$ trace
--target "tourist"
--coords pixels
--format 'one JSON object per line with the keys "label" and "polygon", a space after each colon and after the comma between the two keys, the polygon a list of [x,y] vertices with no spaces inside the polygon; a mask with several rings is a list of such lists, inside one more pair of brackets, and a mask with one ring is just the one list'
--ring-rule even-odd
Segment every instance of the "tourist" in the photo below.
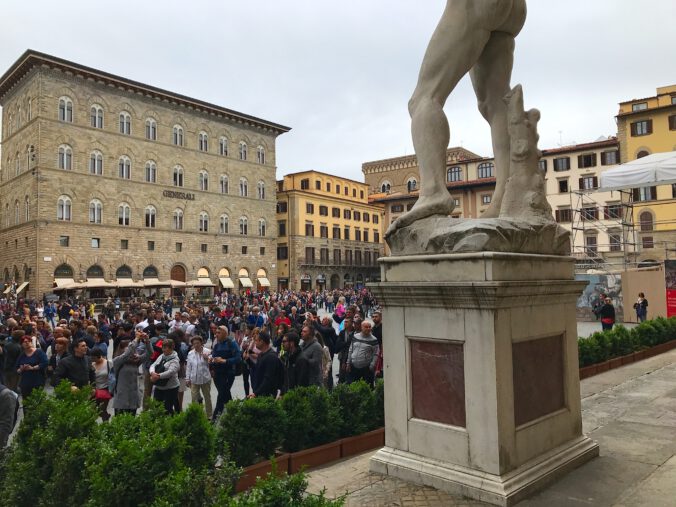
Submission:
{"label": "tourist", "polygon": [[642,322],[646,320],[647,314],[648,301],[645,297],[644,292],[639,292],[637,301],[634,304],[634,309],[635,309],[638,322]]}
{"label": "tourist", "polygon": [[[302,365],[303,360],[299,343],[301,338],[294,332],[289,332],[282,337],[281,343],[284,353],[281,360],[284,370],[284,380],[282,388],[282,395],[290,390],[300,385],[307,385],[307,382],[301,383],[300,374],[303,370]],[[306,367],[303,371],[307,371]]]}
{"label": "tourist", "polygon": [[95,343],[90,353],[93,353],[94,350],[100,350],[102,357],[107,358],[108,356],[108,347],[107,340],[103,332],[97,330],[94,335]]}
{"label": "tourist", "polygon": [[53,386],[57,386],[62,380],[68,381],[74,390],[94,383],[94,374],[89,356],[87,354],[88,348],[84,338],[77,339],[72,348],[72,354],[62,357],[56,368],[51,382]]}
{"label": "tourist", "polygon": [[0,383],[0,449],[5,447],[16,423],[19,405],[18,396],[12,389]]}
{"label": "tourist", "polygon": [[301,374],[301,378],[308,383],[302,385],[307,385],[324,386],[324,373],[322,367],[324,360],[324,352],[322,346],[317,340],[315,336],[313,327],[309,323],[302,328],[301,335],[302,341],[301,348],[304,361],[302,366],[304,370]]}
{"label": "tourist", "polygon": [[346,318],[343,322],[344,327],[342,331],[340,331],[336,342],[335,353],[338,354],[339,364],[338,382],[343,383],[347,381],[347,359],[350,346],[354,331],[353,322],[352,318]]}
{"label": "tourist", "polygon": [[[3,380],[5,385],[15,392],[17,392],[19,381],[19,375],[16,370],[16,362],[22,352],[21,339],[25,334],[24,330],[14,329],[6,339],[3,348],[4,363],[3,368]],[[10,328],[10,321],[14,319],[8,319],[7,323]]]}
{"label": "tourist", "polygon": [[101,418],[105,423],[110,417],[108,410],[108,405],[112,396],[109,389],[109,375],[113,369],[111,362],[106,357],[105,359],[100,348],[93,348],[90,354],[92,361],[92,368],[94,369],[95,387],[95,401]]}
{"label": "tourist", "polygon": [[24,335],[21,339],[21,346],[23,350],[17,359],[15,365],[17,372],[20,376],[19,386],[23,400],[28,398],[34,389],[39,388],[43,388],[45,383],[45,374],[48,364],[48,359],[46,354],[40,349],[35,347],[30,336]]}
{"label": "tourist", "polygon": [[611,330],[615,322],[615,309],[612,303],[611,298],[606,297],[603,305],[599,308],[598,313],[602,326],[602,330]]}
{"label": "tourist", "polygon": [[256,335],[256,346],[259,351],[255,377],[252,386],[252,393],[249,397],[271,396],[276,397],[279,391],[283,386],[283,367],[276,353],[272,348],[270,335],[266,331],[262,331]]}
{"label": "tourist", "polygon": [[173,415],[178,404],[178,396],[179,382],[178,375],[180,367],[180,362],[177,354],[174,349],[174,341],[168,338],[162,341],[162,353],[153,363],[149,369],[151,383],[154,385],[153,397],[158,401],[163,402],[165,410],[168,414]]}
{"label": "tourist", "polygon": [[211,376],[209,366],[210,349],[204,347],[204,341],[201,336],[197,335],[192,337],[191,341],[192,349],[188,354],[187,358],[186,377],[186,383],[191,391],[191,397],[194,403],[201,397],[203,401],[207,418],[211,419],[213,415],[211,392]]}
{"label": "tourist", "polygon": [[361,333],[355,333],[352,339],[348,354],[347,363],[347,382],[351,383],[362,379],[372,386],[374,378],[375,368],[378,352],[378,340],[371,334],[372,326],[370,321],[365,320],[361,324]]}
{"label": "tourist", "polygon": [[[116,387],[113,402],[113,407],[116,415],[127,413],[134,415],[141,404],[141,399],[139,393],[138,373],[139,365],[143,364],[150,355],[149,336],[139,330],[134,339],[130,341],[126,339],[120,341],[113,363],[113,369],[116,375]],[[140,348],[141,343],[146,345]]]}
{"label": "tourist", "polygon": [[68,355],[68,347],[69,341],[61,335],[54,340],[54,350],[49,360],[47,368],[47,375],[51,378],[58,365],[62,358]]}
{"label": "tourist", "polygon": [[378,356],[376,361],[375,372],[375,378],[382,378],[383,374],[383,349],[382,326],[382,314],[380,310],[377,310],[372,313],[373,327],[371,333],[375,336],[378,341],[379,348],[378,352]]}
{"label": "tourist", "polygon": [[236,365],[242,361],[241,351],[237,343],[230,334],[226,326],[219,326],[216,331],[216,342],[211,352],[211,366],[213,370],[213,378],[218,394],[213,416],[215,420],[222,412],[226,403],[232,399],[231,392],[231,387],[234,382]]}

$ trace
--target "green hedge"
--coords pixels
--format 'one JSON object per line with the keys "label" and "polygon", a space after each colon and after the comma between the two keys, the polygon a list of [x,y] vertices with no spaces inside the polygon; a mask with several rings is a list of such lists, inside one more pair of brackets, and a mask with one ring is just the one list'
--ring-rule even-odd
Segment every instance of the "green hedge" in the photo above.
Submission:
{"label": "green hedge", "polygon": [[610,359],[626,355],[676,339],[676,316],[668,319],[660,317],[645,321],[631,329],[618,325],[611,330],[594,333],[587,338],[578,338],[579,366],[582,367],[604,362]]}
{"label": "green hedge", "polygon": [[[0,475],[3,479],[0,507],[33,507],[75,505],[90,507],[120,507],[134,505],[145,507],[231,507],[255,505],[342,506],[343,499],[332,501],[320,496],[305,494],[307,483],[302,475],[278,478],[270,476],[244,495],[233,496],[234,486],[240,471],[224,454],[217,460],[216,430],[209,422],[200,406],[192,405],[178,415],[168,417],[160,404],[152,403],[149,409],[138,416],[122,415],[114,417],[107,423],[96,424],[98,414],[89,389],[72,392],[68,384],[64,382],[56,388],[54,396],[48,396],[42,391],[35,391],[25,403],[25,416],[11,445],[0,453]],[[247,428],[249,437],[258,441],[271,441],[266,427],[255,424]],[[247,402],[247,406],[277,406],[273,399],[261,400]],[[284,415],[280,408],[276,413]]]}

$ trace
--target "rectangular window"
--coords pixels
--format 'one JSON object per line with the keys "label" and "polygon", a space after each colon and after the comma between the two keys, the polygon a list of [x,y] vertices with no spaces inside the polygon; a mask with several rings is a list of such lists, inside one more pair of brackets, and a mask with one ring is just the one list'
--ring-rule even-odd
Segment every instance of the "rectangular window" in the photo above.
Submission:
{"label": "rectangular window", "polygon": [[364,212],[363,215],[363,220],[365,223],[369,223],[370,221],[370,217],[369,213]]}
{"label": "rectangular window", "polygon": [[302,180],[301,181],[301,190],[309,190],[310,185],[309,180],[310,179],[304,179]]}
{"label": "rectangular window", "polygon": [[178,253],[182,252],[182,243],[178,242],[176,243],[175,244],[175,251]]}
{"label": "rectangular window", "polygon": [[328,207],[326,206],[320,205],[319,208],[319,215],[322,216],[328,216]]}
{"label": "rectangular window", "polygon": [[339,194],[340,194],[341,189],[340,185],[336,185],[336,193]]}
{"label": "rectangular window", "polygon": [[310,203],[306,203],[306,213],[309,214],[314,214],[314,204]]}
{"label": "rectangular window", "polygon": [[654,240],[652,236],[645,236],[641,238],[642,248],[645,249],[650,249],[654,248]]}
{"label": "rectangular window", "polygon": [[147,243],[148,251],[154,251],[155,249],[155,242],[153,241],[148,241]]}
{"label": "rectangular window", "polygon": [[331,192],[331,184],[332,183],[328,182],[326,184],[326,190],[327,192]]}
{"label": "rectangular window", "polygon": [[334,207],[332,209],[332,217],[335,218],[340,218],[340,208]]}
{"label": "rectangular window", "polygon": [[670,115],[668,119],[669,126],[669,130],[676,130],[676,115]]}
{"label": "rectangular window", "polygon": [[647,110],[648,106],[649,105],[645,102],[640,103],[632,104],[632,110],[633,112]]}
{"label": "rectangular window", "polygon": [[344,239],[346,240],[350,240],[350,228],[349,226],[345,226],[344,231]]}
{"label": "rectangular window", "polygon": [[320,237],[323,238],[328,238],[328,227],[327,225],[321,224],[320,227]]}
{"label": "rectangular window", "polygon": [[222,250],[222,254],[228,254],[229,249],[229,245],[222,245],[221,252]]}
{"label": "rectangular window", "polygon": [[340,265],[341,263],[341,250],[339,249],[334,249],[333,254],[333,261],[335,265]]}
{"label": "rectangular window", "polygon": [[123,250],[128,250],[129,244],[128,240],[126,239],[121,239],[120,242],[120,249]]}
{"label": "rectangular window", "polygon": [[362,240],[361,233],[362,232],[359,228],[355,229],[355,241],[360,241]]}
{"label": "rectangular window", "polygon": [[622,210],[623,208],[621,204],[610,204],[604,207],[604,219],[622,219]]}
{"label": "rectangular window", "polygon": [[100,248],[100,243],[101,245],[100,238],[92,238],[91,241],[91,247],[94,248]]}
{"label": "rectangular window", "polygon": [[580,210],[582,220],[597,220],[598,218],[598,208],[596,207],[585,207]]}
{"label": "rectangular window", "polygon": [[352,250],[348,250],[350,249],[346,250],[345,251],[345,264],[348,265],[352,265],[353,263],[353,254]]}
{"label": "rectangular window", "polygon": [[364,199],[364,191],[362,190],[360,190],[360,199]]}
{"label": "rectangular window", "polygon": [[306,223],[305,226],[305,235],[309,237],[314,237],[314,224],[312,223]]}
{"label": "rectangular window", "polygon": [[368,230],[364,230],[363,233],[363,240],[364,242],[368,242],[369,240],[369,232]]}
{"label": "rectangular window", "polygon": [[676,198],[676,184],[672,184],[671,186],[672,194],[672,198]]}
{"label": "rectangular window", "polygon": [[547,171],[547,161],[546,159],[542,159],[538,161],[538,166],[540,170],[546,173]]}
{"label": "rectangular window", "polygon": [[655,185],[650,187],[646,187],[636,188],[632,190],[632,195],[634,202],[657,200],[656,189]]}
{"label": "rectangular window", "polygon": [[277,251],[277,259],[280,260],[287,260],[288,258],[288,246],[284,245],[280,246],[278,246]]}
{"label": "rectangular window", "polygon": [[404,211],[404,208],[402,204],[396,204],[391,206],[391,212],[394,213],[399,213]]}
{"label": "rectangular window", "polygon": [[354,220],[357,221],[361,221],[361,212],[357,211],[354,211],[353,216]]}
{"label": "rectangular window", "polygon": [[572,210],[569,208],[566,208],[562,209],[557,209],[555,212],[555,217],[557,222],[560,223],[568,223],[572,222]]}
{"label": "rectangular window", "polygon": [[347,209],[345,209],[343,214],[343,218],[347,220],[351,219],[352,217],[352,215],[351,210]]}
{"label": "rectangular window", "polygon": [[341,232],[340,226],[334,225],[332,231],[332,235],[333,239],[338,239],[338,241],[341,237],[340,230]]}
{"label": "rectangular window", "polygon": [[595,167],[597,164],[597,158],[595,153],[590,154],[578,155],[578,168],[584,168]]}
{"label": "rectangular window", "polygon": [[246,246],[242,246],[241,249],[241,253],[245,255],[248,253],[248,247]]}
{"label": "rectangular window", "polygon": [[652,120],[643,120],[637,122],[631,123],[630,127],[631,131],[631,136],[634,137],[647,135],[652,134],[653,129],[652,128]]}
{"label": "rectangular window", "polygon": [[307,264],[311,265],[315,263],[315,248],[313,247],[306,247],[305,250],[305,264]]}
{"label": "rectangular window", "polygon": [[315,183],[315,189],[317,190],[321,190],[321,182],[320,180],[316,180]]}
{"label": "rectangular window", "polygon": [[601,165],[605,166],[606,165],[615,165],[619,163],[619,151],[615,150],[616,151],[601,152]]}
{"label": "rectangular window", "polygon": [[598,243],[596,235],[585,236],[585,250],[588,255],[593,256],[597,254],[598,250]]}
{"label": "rectangular window", "polygon": [[562,179],[558,180],[558,185],[559,193],[567,193],[569,190],[568,181],[567,177],[566,179]]}
{"label": "rectangular window", "polygon": [[356,250],[355,253],[355,263],[357,266],[361,266],[362,264],[362,251],[360,250]]}
{"label": "rectangular window", "polygon": [[259,250],[259,254],[262,256],[266,255],[265,254],[265,247],[260,247]]}
{"label": "rectangular window", "polygon": [[364,265],[368,265],[367,266],[371,265],[372,261],[371,260],[371,252],[369,251],[365,251],[364,254]]}
{"label": "rectangular window", "polygon": [[554,171],[558,172],[570,170],[570,158],[568,157],[563,157],[559,158],[555,158],[553,161],[554,169]]}
{"label": "rectangular window", "polygon": [[203,243],[204,244],[200,244],[200,249],[201,253],[207,253],[208,249],[208,245]]}
{"label": "rectangular window", "polygon": [[378,231],[374,231],[374,242],[379,243],[380,241],[380,235]]}
{"label": "rectangular window", "polygon": [[609,248],[611,252],[617,252],[621,251],[621,241],[622,243],[621,234],[619,233],[614,232],[609,234]]}
{"label": "rectangular window", "polygon": [[68,247],[69,245],[69,236],[63,236],[63,235],[59,237],[59,246],[64,247]]}
{"label": "rectangular window", "polygon": [[586,176],[579,178],[579,190],[589,190],[594,189],[598,187],[598,180],[596,176]]}
{"label": "rectangular window", "polygon": [[285,237],[286,235],[286,222],[284,221],[278,221],[278,236],[281,237]]}
{"label": "rectangular window", "polygon": [[372,219],[373,224],[378,224],[379,222],[379,216],[376,214],[375,214],[372,216],[373,220]]}
{"label": "rectangular window", "polygon": [[491,195],[482,195],[482,203],[483,205],[487,205],[491,203]]}
{"label": "rectangular window", "polygon": [[329,263],[329,249],[327,248],[321,248],[320,251],[320,264],[325,265]]}
{"label": "rectangular window", "polygon": [[283,201],[277,203],[277,213],[286,213],[287,211],[287,202]]}

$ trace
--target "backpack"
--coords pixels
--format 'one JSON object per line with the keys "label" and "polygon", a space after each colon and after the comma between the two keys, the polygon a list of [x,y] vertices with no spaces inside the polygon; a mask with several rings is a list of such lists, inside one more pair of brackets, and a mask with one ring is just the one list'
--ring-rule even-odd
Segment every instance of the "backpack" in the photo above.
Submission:
{"label": "backpack", "polygon": [[116,374],[114,368],[111,368],[111,362],[107,360],[108,376],[108,390],[111,395],[114,395],[116,388],[117,381],[116,376]]}
{"label": "backpack", "polygon": [[152,353],[150,357],[151,364],[154,363],[157,358],[163,353],[162,348],[163,343],[163,339],[160,338],[159,340],[155,341],[152,345]]}
{"label": "backpack", "polygon": [[[15,426],[18,419],[19,406],[19,402],[18,397],[13,391],[12,392],[14,395],[14,399],[16,403],[15,405],[14,414],[14,418],[9,432],[11,433],[13,430]],[[4,392],[4,390],[9,390],[11,391],[9,388],[2,384],[0,384],[0,393]]]}

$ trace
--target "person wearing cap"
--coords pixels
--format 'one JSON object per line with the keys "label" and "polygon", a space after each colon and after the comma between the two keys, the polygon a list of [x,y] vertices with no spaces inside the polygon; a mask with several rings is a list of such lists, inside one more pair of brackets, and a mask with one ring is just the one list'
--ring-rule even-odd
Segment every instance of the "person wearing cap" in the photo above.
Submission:
{"label": "person wearing cap", "polygon": [[204,400],[204,406],[207,417],[211,419],[213,415],[211,393],[211,376],[209,368],[209,358],[212,351],[204,346],[204,339],[200,335],[196,335],[191,338],[192,351],[191,349],[187,357],[186,378],[186,382],[191,391],[191,397],[194,402],[199,398],[201,392],[202,399]]}
{"label": "person wearing cap", "polygon": [[211,361],[210,363],[214,373],[214,383],[218,392],[216,406],[214,410],[213,418],[216,419],[221,414],[226,403],[232,399],[231,390],[235,377],[235,366],[242,361],[240,347],[230,334],[226,326],[219,326],[216,331],[216,342],[211,353]]}

